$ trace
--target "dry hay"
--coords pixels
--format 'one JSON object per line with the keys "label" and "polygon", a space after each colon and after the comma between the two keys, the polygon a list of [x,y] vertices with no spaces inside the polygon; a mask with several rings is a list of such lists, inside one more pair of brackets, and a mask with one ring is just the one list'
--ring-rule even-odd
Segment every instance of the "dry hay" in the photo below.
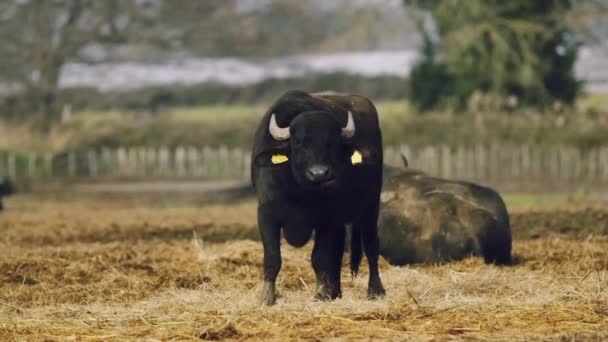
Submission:
{"label": "dry hay", "polygon": [[255,211],[249,203],[234,207],[153,209],[141,207],[111,208],[101,204],[41,206],[16,200],[12,210],[0,215],[0,340],[187,340],[192,339],[223,340],[359,339],[414,340],[487,339],[498,340],[529,339],[608,339],[608,238],[603,236],[574,238],[563,235],[552,235],[533,240],[514,241],[514,250],[518,263],[510,267],[487,266],[477,257],[446,265],[413,266],[397,268],[381,262],[382,276],[388,292],[385,299],[374,301],[366,300],[366,271],[353,281],[344,271],[342,298],[332,302],[313,301],[314,276],[309,262],[310,246],[300,249],[284,247],[284,260],[278,286],[281,295],[275,308],[260,307],[257,303],[260,281],[262,255],[261,244],[252,241],[202,242],[199,235],[209,228],[227,233],[252,225]]}

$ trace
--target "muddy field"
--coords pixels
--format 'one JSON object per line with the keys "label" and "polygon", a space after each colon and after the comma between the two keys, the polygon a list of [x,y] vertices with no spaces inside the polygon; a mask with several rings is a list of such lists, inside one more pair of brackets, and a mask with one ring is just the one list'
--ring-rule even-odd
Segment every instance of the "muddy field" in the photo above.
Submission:
{"label": "muddy field", "polygon": [[223,340],[359,339],[418,340],[487,339],[494,340],[548,339],[608,340],[608,204],[563,204],[540,208],[517,208],[513,210],[514,250],[516,265],[508,267],[487,266],[478,257],[443,265],[419,265],[399,268],[380,263],[387,296],[381,300],[366,300],[366,272],[353,280],[344,267],[343,298],[330,303],[313,301],[314,275],[309,261],[310,245],[302,249],[284,247],[284,261],[278,284],[280,297],[275,308],[260,307],[256,301],[260,288],[262,252],[255,229],[255,204],[251,202],[201,206],[190,198],[102,196],[47,195],[19,195],[7,201],[8,210],[0,215],[0,340],[62,341],[67,340]]}

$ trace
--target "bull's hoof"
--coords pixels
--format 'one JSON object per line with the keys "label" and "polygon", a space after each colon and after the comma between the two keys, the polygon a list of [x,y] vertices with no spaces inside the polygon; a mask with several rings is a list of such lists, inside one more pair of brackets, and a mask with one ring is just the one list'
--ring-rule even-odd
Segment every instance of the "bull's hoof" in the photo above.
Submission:
{"label": "bull's hoof", "polygon": [[261,305],[272,306],[276,303],[276,298],[275,287],[273,283],[268,282],[264,282],[264,285],[262,291],[260,302]]}
{"label": "bull's hoof", "polygon": [[341,290],[339,289],[331,289],[327,286],[322,285],[318,287],[315,295],[315,299],[323,301],[330,301],[335,299],[341,297]]}
{"label": "bull's hoof", "polygon": [[386,293],[385,289],[384,288],[381,283],[374,285],[370,285],[368,288],[368,298],[373,300],[374,299],[379,299],[384,297]]}

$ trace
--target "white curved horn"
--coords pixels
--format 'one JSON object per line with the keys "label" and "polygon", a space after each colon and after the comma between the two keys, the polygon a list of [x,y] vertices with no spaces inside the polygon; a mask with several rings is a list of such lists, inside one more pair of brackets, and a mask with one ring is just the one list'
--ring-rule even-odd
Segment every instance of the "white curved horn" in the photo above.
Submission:
{"label": "white curved horn", "polygon": [[342,130],[342,136],[345,138],[352,138],[355,134],[356,129],[355,126],[354,120],[351,112],[349,110],[348,115],[348,120],[346,125]]}
{"label": "white curved horn", "polygon": [[290,134],[289,127],[283,128],[282,128],[278,126],[276,120],[274,112],[271,116],[269,127],[269,130],[274,139],[279,140],[286,140],[290,138]]}

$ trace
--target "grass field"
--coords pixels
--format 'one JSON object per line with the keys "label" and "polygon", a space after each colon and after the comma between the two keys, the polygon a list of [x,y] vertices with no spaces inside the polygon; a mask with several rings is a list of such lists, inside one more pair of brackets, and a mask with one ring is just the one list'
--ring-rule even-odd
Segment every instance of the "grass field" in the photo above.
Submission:
{"label": "grass field", "polygon": [[[250,146],[253,134],[260,118],[269,104],[232,105],[167,108],[155,113],[122,110],[102,111],[87,110],[74,113],[71,122],[55,125],[48,136],[29,132],[25,126],[8,125],[0,121],[0,148],[21,151],[62,151],[68,148],[79,148],[109,146],[176,146],[180,145],[246,147]],[[500,142],[519,144],[575,145],[583,147],[608,143],[608,96],[596,94],[582,99],[575,113],[569,108],[563,114],[550,112],[544,114],[527,111],[520,113],[483,113],[479,116],[462,114],[450,115],[441,112],[416,116],[406,101],[377,101],[377,106],[385,145],[409,144],[414,145],[446,144],[451,145],[467,145]]]}
{"label": "grass field", "polygon": [[45,193],[15,196],[7,201],[8,210],[0,215],[0,340],[56,341],[71,340],[292,340],[296,339],[331,340],[371,339],[376,340],[463,340],[467,339],[518,340],[528,339],[601,340],[608,338],[608,236],[608,204],[599,202],[536,199],[523,195],[506,196],[512,211],[516,265],[509,267],[490,266],[475,258],[443,265],[418,265],[398,268],[381,261],[381,270],[387,293],[385,299],[373,301],[366,300],[366,273],[353,280],[344,273],[342,298],[333,302],[313,301],[314,276],[309,262],[310,244],[302,249],[284,247],[283,266],[278,283],[280,297],[275,308],[260,307],[257,303],[263,250],[255,238],[255,203],[249,201],[230,205],[199,206],[190,198],[172,198],[166,194],[151,196],[82,195]]}
{"label": "grass field", "polygon": [[[137,113],[123,113],[113,112],[105,113],[93,111],[86,111],[76,115],[74,121],[60,128],[66,133],[73,132],[73,136],[65,143],[70,144],[90,146],[109,145],[170,145],[217,146],[221,145],[246,147],[250,145],[260,119],[267,109],[267,105],[224,105],[215,106],[172,108],[142,120]],[[383,101],[378,104],[385,140],[389,144],[395,144],[399,139],[400,132],[411,115],[407,101]]]}
{"label": "grass field", "polygon": [[[406,143],[412,145],[471,145],[498,142],[520,144],[574,145],[585,146],[606,143],[607,130],[602,123],[608,123],[608,111],[607,96],[594,95],[580,101],[580,113],[567,112],[561,126],[555,123],[560,114],[527,112],[514,114],[485,112],[479,117],[459,114],[451,116],[444,113],[435,113],[416,115],[406,101],[380,101],[376,103],[385,145],[396,145]],[[143,121],[140,114],[132,113],[121,116],[116,113],[83,112],[77,115],[74,122],[64,127],[67,131],[78,132],[66,143],[78,146],[123,145],[170,145],[216,146],[220,145],[246,147],[250,145],[255,129],[268,105],[230,105],[184,108],[170,108]],[[593,107],[597,117],[592,121],[582,114]]]}

